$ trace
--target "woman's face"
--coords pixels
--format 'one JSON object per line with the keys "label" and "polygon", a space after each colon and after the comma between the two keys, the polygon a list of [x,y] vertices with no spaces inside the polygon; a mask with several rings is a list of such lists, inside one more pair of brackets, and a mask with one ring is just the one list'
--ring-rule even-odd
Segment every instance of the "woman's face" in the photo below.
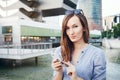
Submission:
{"label": "woman's face", "polygon": [[66,33],[71,41],[74,42],[79,42],[83,41],[83,28],[81,23],[78,17],[76,16],[72,16],[74,17],[71,17],[68,21],[66,28]]}

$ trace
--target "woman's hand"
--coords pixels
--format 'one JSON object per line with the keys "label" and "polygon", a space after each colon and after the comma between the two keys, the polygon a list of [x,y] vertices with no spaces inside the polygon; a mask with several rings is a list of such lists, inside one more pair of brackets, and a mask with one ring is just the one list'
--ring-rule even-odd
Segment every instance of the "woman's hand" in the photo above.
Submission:
{"label": "woman's hand", "polygon": [[74,65],[73,65],[69,62],[62,62],[66,65],[67,73],[71,78],[75,76],[76,76],[76,70]]}
{"label": "woman's hand", "polygon": [[60,59],[54,59],[53,58],[52,63],[51,65],[54,70],[58,72],[62,72],[62,65],[61,61],[58,60]]}
{"label": "woman's hand", "polygon": [[66,65],[67,73],[67,74],[70,76],[71,80],[83,80],[83,79],[77,76],[76,70],[74,65],[69,62],[62,62]]}

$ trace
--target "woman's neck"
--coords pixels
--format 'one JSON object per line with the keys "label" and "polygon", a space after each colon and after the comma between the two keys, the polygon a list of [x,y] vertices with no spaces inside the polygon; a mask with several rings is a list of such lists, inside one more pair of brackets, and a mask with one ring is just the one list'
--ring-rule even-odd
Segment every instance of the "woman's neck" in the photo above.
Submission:
{"label": "woman's neck", "polygon": [[72,55],[72,62],[74,65],[78,62],[77,61],[79,58],[81,54],[82,49],[86,47],[87,43],[83,42],[76,42],[78,43],[74,43],[74,49]]}
{"label": "woman's neck", "polygon": [[88,44],[83,41],[82,42],[78,42],[74,43],[74,47],[75,51],[77,49],[82,49]]}

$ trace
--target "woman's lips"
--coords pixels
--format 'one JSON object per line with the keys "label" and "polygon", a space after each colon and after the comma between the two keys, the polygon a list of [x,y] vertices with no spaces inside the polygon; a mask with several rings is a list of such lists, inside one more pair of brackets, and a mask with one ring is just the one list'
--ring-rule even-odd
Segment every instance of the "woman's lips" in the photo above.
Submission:
{"label": "woman's lips", "polygon": [[70,36],[71,39],[75,39],[75,36]]}

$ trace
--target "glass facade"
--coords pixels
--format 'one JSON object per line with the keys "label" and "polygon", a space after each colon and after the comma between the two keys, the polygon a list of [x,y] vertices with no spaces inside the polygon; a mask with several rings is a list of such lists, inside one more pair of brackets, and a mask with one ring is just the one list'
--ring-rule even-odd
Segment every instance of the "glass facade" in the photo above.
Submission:
{"label": "glass facade", "polygon": [[2,29],[2,34],[12,33],[12,26],[3,26]]}
{"label": "glass facade", "polygon": [[[25,44],[23,43],[28,43],[35,42],[33,43],[44,42],[51,42],[49,41],[55,42],[53,41],[58,42],[60,42],[60,38],[61,34],[60,30],[50,29],[41,28],[29,26],[22,25],[21,28],[21,43]],[[53,37],[54,37],[54,39],[50,38]]]}
{"label": "glass facade", "polygon": [[12,26],[2,26],[2,34],[4,35],[3,40],[4,40],[3,44],[12,44],[13,40],[12,35]]}
{"label": "glass facade", "polygon": [[96,23],[100,25],[101,25],[101,20],[102,16],[101,5],[102,4],[101,1],[103,0],[92,0],[91,5],[92,3],[93,7],[91,15],[93,19],[95,22]]}
{"label": "glass facade", "polygon": [[[20,30],[20,34],[21,32],[20,37],[21,40],[20,40],[22,44],[31,43],[47,42],[60,42],[61,31],[60,30],[52,29],[44,28],[29,26],[21,25]],[[14,43],[15,39],[13,38],[18,38],[19,37],[14,35],[14,37],[13,37],[13,33],[16,33],[12,30],[14,30],[14,27],[12,26],[2,26],[2,35],[4,36],[0,37],[1,40],[3,37],[3,41],[0,43],[5,44],[10,44]]]}
{"label": "glass facade", "polygon": [[5,45],[7,42],[12,43],[12,36],[10,35],[5,35],[4,37]]}
{"label": "glass facade", "polygon": [[78,8],[83,9],[84,13],[88,20],[90,29],[100,29],[101,31],[102,27],[102,0],[79,0],[78,5],[77,9]]}

